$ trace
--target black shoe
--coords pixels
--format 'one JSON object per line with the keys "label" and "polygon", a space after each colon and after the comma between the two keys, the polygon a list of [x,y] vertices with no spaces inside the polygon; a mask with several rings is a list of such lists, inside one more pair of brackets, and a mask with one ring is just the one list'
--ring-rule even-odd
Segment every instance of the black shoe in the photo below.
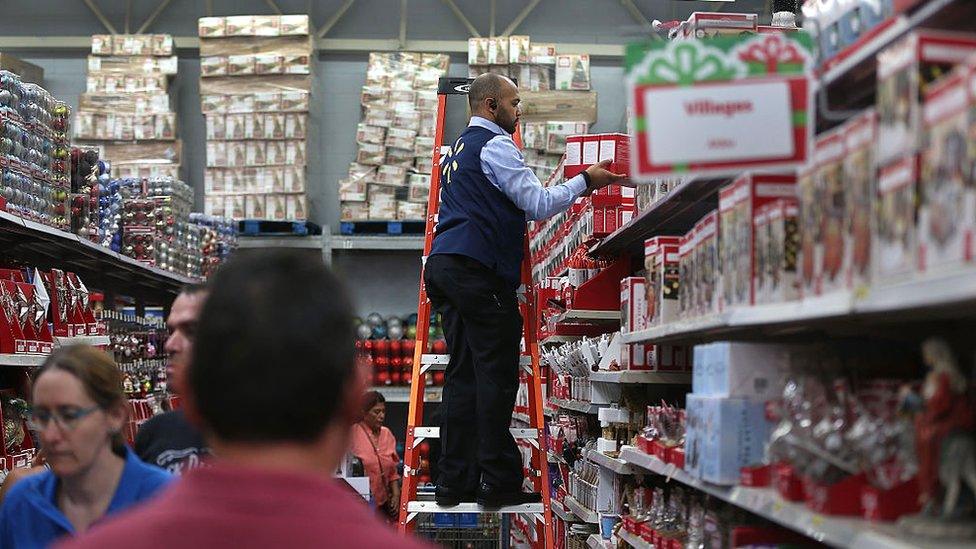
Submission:
{"label": "black shoe", "polygon": [[510,490],[506,491],[482,484],[478,490],[476,496],[476,500],[478,504],[484,507],[499,507],[510,506],[541,502],[541,494],[537,492],[523,492],[519,490]]}
{"label": "black shoe", "polygon": [[475,500],[472,493],[445,486],[437,485],[435,488],[435,501],[439,506],[448,507],[456,506],[463,501],[470,501]]}

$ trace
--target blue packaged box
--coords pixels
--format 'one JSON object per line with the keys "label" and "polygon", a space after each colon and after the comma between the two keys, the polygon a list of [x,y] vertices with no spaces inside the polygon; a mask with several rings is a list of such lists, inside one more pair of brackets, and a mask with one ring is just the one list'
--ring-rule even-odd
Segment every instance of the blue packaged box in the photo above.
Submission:
{"label": "blue packaged box", "polygon": [[758,464],[762,461],[766,445],[773,428],[773,423],[766,418],[764,402],[745,398],[728,398],[688,394],[686,401],[686,470],[691,474],[713,484],[730,485],[738,483],[741,467]]}
{"label": "blue packaged box", "polygon": [[759,400],[770,400],[780,396],[789,374],[791,348],[785,345],[733,342],[720,342],[704,345],[699,345],[694,347],[694,364],[692,384],[693,393],[697,395],[724,397],[741,397]]}

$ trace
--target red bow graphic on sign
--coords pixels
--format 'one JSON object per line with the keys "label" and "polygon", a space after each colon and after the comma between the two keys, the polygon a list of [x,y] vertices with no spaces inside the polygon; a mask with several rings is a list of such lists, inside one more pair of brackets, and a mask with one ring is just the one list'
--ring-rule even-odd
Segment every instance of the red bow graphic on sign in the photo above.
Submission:
{"label": "red bow graphic on sign", "polygon": [[783,72],[802,71],[806,57],[792,42],[781,35],[775,34],[764,35],[764,39],[752,41],[747,47],[739,51],[739,59],[755,70],[749,72],[755,72],[756,65],[760,65],[766,74],[779,73],[783,69],[782,65],[790,65],[792,70]]}

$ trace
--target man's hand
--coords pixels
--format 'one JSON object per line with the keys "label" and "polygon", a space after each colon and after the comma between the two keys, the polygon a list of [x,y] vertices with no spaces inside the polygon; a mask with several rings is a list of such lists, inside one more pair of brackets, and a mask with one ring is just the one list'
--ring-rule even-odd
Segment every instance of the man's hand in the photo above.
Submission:
{"label": "man's hand", "polygon": [[592,165],[585,170],[588,177],[589,183],[583,195],[588,196],[595,191],[615,183],[619,183],[627,179],[626,175],[613,173],[605,169],[611,164],[611,160],[604,160],[596,164]]}

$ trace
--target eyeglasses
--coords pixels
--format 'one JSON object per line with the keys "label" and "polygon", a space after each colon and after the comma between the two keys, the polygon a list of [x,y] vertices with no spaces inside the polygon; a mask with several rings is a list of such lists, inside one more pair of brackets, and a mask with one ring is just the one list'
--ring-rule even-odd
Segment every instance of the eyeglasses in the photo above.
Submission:
{"label": "eyeglasses", "polygon": [[42,409],[38,410],[32,410],[28,418],[28,424],[31,429],[37,431],[44,431],[52,420],[62,431],[72,431],[80,420],[98,410],[98,405],[87,408],[67,407],[58,412],[54,412]]}

